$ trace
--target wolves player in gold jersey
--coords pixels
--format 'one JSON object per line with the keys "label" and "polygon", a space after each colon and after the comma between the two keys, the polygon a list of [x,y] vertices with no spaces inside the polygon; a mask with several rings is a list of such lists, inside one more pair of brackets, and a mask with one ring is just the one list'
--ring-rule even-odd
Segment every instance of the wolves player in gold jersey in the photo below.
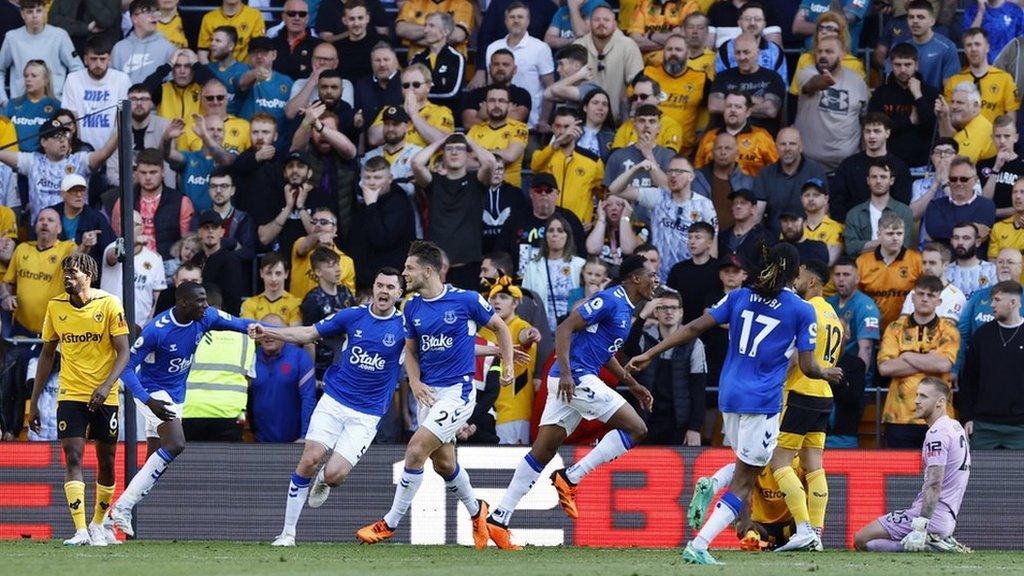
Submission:
{"label": "wolves player in gold jersey", "polygon": [[[770,467],[796,524],[797,532],[778,551],[809,550],[822,550],[820,533],[823,527],[828,495],[825,473],[822,467],[822,454],[825,443],[825,434],[833,400],[829,381],[807,378],[796,365],[791,365],[784,386],[784,405],[778,443],[771,460]],[[822,297],[823,288],[829,278],[827,263],[810,259],[802,265],[794,287],[799,295],[810,303],[816,312],[817,336],[814,354],[815,360],[823,367],[835,367],[842,353],[844,326],[832,307]],[[807,490],[790,464],[798,454],[805,474]]]}
{"label": "wolves player in gold jersey", "polygon": [[[50,376],[58,344],[61,350],[57,412],[58,434],[66,459],[64,491],[77,533],[63,544],[104,546],[119,543],[111,529],[102,525],[115,489],[114,465],[118,436],[119,375],[129,361],[130,343],[122,306],[112,294],[90,287],[98,277],[98,266],[88,254],[76,253],[62,260],[63,282],[66,293],[52,298],[47,304],[42,329],[43,347],[39,357],[30,407],[30,428],[40,430],[39,396]],[[82,461],[86,438],[96,441],[97,472],[96,483],[96,501],[92,522],[86,527],[85,488],[82,470]]]}

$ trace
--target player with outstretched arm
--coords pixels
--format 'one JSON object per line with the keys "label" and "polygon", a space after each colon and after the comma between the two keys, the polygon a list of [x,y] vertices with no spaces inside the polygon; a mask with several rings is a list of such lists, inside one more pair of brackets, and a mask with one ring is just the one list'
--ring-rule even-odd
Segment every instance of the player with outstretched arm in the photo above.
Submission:
{"label": "player with outstretched arm", "polygon": [[403,273],[409,290],[415,293],[404,306],[406,366],[410,387],[419,405],[419,427],[410,440],[405,453],[405,466],[390,510],[381,520],[357,530],[357,538],[364,543],[373,544],[390,538],[409,508],[422,481],[426,459],[431,459],[434,469],[445,481],[447,490],[457,495],[472,517],[475,548],[484,548],[488,540],[486,522],[488,504],[476,497],[467,472],[458,465],[454,443],[458,432],[473,414],[476,396],[473,380],[475,372],[475,336],[478,326],[486,325],[496,334],[502,360],[500,382],[504,386],[514,383],[514,358],[512,337],[508,327],[480,294],[461,290],[443,283],[441,279],[443,251],[433,243],[417,241],[410,248]]}
{"label": "player with outstretched arm", "polygon": [[500,504],[488,518],[487,526],[491,540],[501,549],[519,549],[518,545],[512,543],[509,522],[518,503],[530,490],[545,467],[565,440],[584,419],[602,421],[611,429],[586,456],[570,467],[553,472],[550,477],[558,493],[560,505],[570,518],[577,519],[576,491],[578,483],[598,466],[621,456],[646,436],[646,425],[634,408],[620,395],[601,381],[598,374],[605,365],[623,382],[646,410],[650,410],[653,400],[651,393],[622,368],[615,355],[626,340],[633,322],[633,311],[642,300],[650,300],[658,283],[657,270],[649,268],[643,256],[633,255],[626,258],[620,266],[620,284],[601,291],[575,309],[558,326],[555,339],[557,361],[548,374],[548,395],[535,442],[530,451],[517,466],[512,479]]}
{"label": "player with outstretched arm", "polygon": [[135,505],[146,496],[171,463],[185,449],[185,439],[181,418],[187,379],[197,346],[209,330],[228,330],[245,333],[253,321],[240,319],[209,306],[205,288],[195,282],[185,282],[176,288],[176,305],[154,318],[143,330],[133,345],[129,362],[121,376],[122,381],[131,390],[138,408],[145,420],[149,455],[145,464],[134,477],[110,511],[111,521],[128,536],[133,536],[132,511]]}
{"label": "player with outstretched arm", "polygon": [[970,550],[958,543],[952,536],[970,475],[971,459],[967,435],[960,423],[947,415],[947,400],[951,392],[949,385],[937,377],[926,377],[918,384],[915,402],[915,418],[924,419],[929,427],[922,449],[922,460],[925,467],[923,487],[909,509],[897,510],[880,517],[857,532],[854,539],[856,550],[879,552],[966,552]]}
{"label": "player with outstretched arm", "polygon": [[[341,352],[323,376],[324,393],[313,412],[305,438],[304,450],[288,487],[284,526],[281,533],[273,542],[273,546],[295,546],[296,526],[308,494],[310,508],[317,508],[325,502],[332,487],[340,485],[359,461],[375,437],[380,419],[390,407],[404,355],[404,318],[395,305],[404,293],[405,283],[400,271],[386,267],[379,270],[374,280],[372,300],[366,305],[344,309],[311,326],[293,327],[274,327],[255,324],[250,327],[250,335],[257,340],[268,338],[298,344],[312,343],[321,338],[346,337]],[[330,448],[334,451],[322,469],[316,471]]]}
{"label": "player with outstretched arm", "polygon": [[729,324],[729,343],[720,381],[719,407],[724,416],[723,432],[737,459],[729,490],[723,494],[710,517],[694,539],[686,544],[683,555],[684,562],[698,564],[719,564],[708,550],[709,543],[742,513],[755,480],[770,459],[777,442],[784,379],[794,347],[798,352],[798,365],[807,377],[838,382],[842,381],[842,370],[838,368],[822,369],[813,357],[816,340],[816,319],[813,307],[793,292],[792,285],[799,271],[799,255],[792,245],[784,243],[775,246],[766,255],[750,286],[732,291],[699,318],[681,327],[648,351],[630,360],[626,368],[633,371],[642,369],[665,350],[693,340],[713,326]]}

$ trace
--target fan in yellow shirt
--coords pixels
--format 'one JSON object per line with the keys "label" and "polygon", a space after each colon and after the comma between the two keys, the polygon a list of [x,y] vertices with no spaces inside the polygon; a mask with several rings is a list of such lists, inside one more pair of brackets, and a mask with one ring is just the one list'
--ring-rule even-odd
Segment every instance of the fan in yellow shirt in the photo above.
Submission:
{"label": "fan in yellow shirt", "polygon": [[531,168],[535,176],[531,185],[539,187],[544,184],[559,191],[557,205],[574,213],[582,223],[592,222],[594,211],[594,190],[602,185],[604,173],[604,165],[601,159],[587,150],[576,147],[576,142],[581,132],[580,123],[572,108],[563,107],[558,109],[552,122],[553,138],[548,145],[534,153],[531,159]]}
{"label": "fan in yellow shirt", "polygon": [[245,299],[242,303],[240,317],[250,319],[259,320],[270,314],[278,316],[289,326],[297,326],[302,325],[301,311],[301,300],[284,289],[289,274],[285,257],[277,252],[271,252],[262,257],[260,264],[259,273],[264,285],[264,292]]}
{"label": "fan in yellow shirt", "polygon": [[351,293],[355,294],[355,269],[353,259],[340,250],[335,242],[338,232],[337,218],[329,209],[320,209],[312,214],[313,232],[294,242],[291,254],[291,276],[289,292],[301,300],[311,290],[317,287],[318,281],[310,260],[311,253],[320,245],[339,255],[340,274],[338,284],[347,287]]}
{"label": "fan in yellow shirt", "polygon": [[529,134],[527,124],[508,117],[509,107],[509,90],[505,87],[493,86],[487,89],[485,104],[488,121],[475,124],[466,135],[482,147],[490,151],[505,164],[505,181],[518,188],[522,185],[522,162]]}
{"label": "fan in yellow shirt", "polygon": [[647,65],[643,74],[659,83],[664,99],[659,106],[664,113],[663,122],[667,117],[675,120],[680,126],[682,137],[680,144],[680,153],[690,156],[696,144],[696,137],[701,118],[707,111],[706,103],[711,80],[706,73],[689,67],[686,42],[682,35],[672,34],[667,39],[662,53],[664,57],[659,65]]}
{"label": "fan in yellow shirt", "polygon": [[248,54],[249,41],[253,38],[265,35],[265,24],[260,11],[244,4],[242,0],[223,0],[221,6],[208,12],[203,16],[199,32],[198,47],[201,59],[205,62],[208,56],[213,33],[215,29],[221,26],[230,26],[234,27],[238,35],[234,53],[235,59],[241,62],[245,62]]}
{"label": "fan in yellow shirt", "polygon": [[158,13],[157,28],[171,44],[179,48],[188,48],[189,46],[187,38],[184,31],[182,19],[178,10],[178,0],[159,0],[160,11]]}
{"label": "fan in yellow shirt", "polygon": [[[536,361],[537,348],[535,344],[540,341],[541,335],[539,331],[517,315],[515,311],[522,298],[522,292],[509,276],[503,276],[496,281],[490,290],[488,300],[498,316],[506,323],[512,335],[515,346],[529,354],[529,361],[515,366],[515,380],[513,386],[502,386],[494,403],[496,429],[499,445],[530,445],[530,422],[533,408],[534,386],[534,372]],[[490,328],[484,327],[479,330],[478,335],[492,344],[497,344],[497,336]]]}
{"label": "fan in yellow shirt", "polygon": [[[57,410],[57,434],[67,457],[64,490],[76,533],[66,544],[109,543],[116,540],[112,531],[103,526],[104,517],[112,499],[115,487],[114,465],[118,435],[119,376],[129,360],[129,331],[120,302],[111,294],[89,286],[98,279],[98,265],[88,254],[77,253],[61,260],[61,283],[65,292],[51,299],[46,306],[42,332],[43,346],[39,358],[30,405],[29,424],[37,433],[40,429],[39,398],[51,372],[58,347],[61,353]],[[96,500],[91,524],[86,527],[85,485],[82,472],[82,458],[87,438],[95,440],[97,461]]]}
{"label": "fan in yellow shirt", "polygon": [[989,43],[984,33],[979,29],[965,31],[961,40],[968,66],[958,73],[951,76],[946,80],[944,93],[946,100],[950,102],[955,87],[963,82],[974,84],[980,93],[981,99],[981,114],[992,123],[1002,114],[1017,111],[1020,107],[1015,80],[1008,72],[988,64]]}
{"label": "fan in yellow shirt", "polygon": [[19,244],[14,250],[0,288],[3,309],[13,312],[16,334],[33,336],[41,333],[47,301],[63,292],[63,284],[60,272],[62,260],[77,249],[73,241],[58,241],[61,230],[61,220],[55,209],[47,208],[40,211],[35,226],[37,240]]}
{"label": "fan in yellow shirt", "polygon": [[[454,131],[454,116],[449,108],[429,102],[428,97],[431,85],[431,72],[425,65],[417,63],[407,66],[401,73],[402,92],[405,99],[403,106],[410,119],[405,141],[410,144],[424,147],[436,139],[420,133],[420,127],[424,122],[429,128],[446,135]],[[390,107],[384,107],[378,114],[368,132],[368,141],[379,143],[383,141],[383,113]],[[416,110],[410,115],[410,110]]]}

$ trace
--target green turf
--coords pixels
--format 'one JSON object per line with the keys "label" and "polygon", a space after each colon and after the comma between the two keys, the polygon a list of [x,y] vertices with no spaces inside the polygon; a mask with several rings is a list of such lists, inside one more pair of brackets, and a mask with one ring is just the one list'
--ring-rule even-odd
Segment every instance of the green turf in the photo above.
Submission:
{"label": "green turf", "polygon": [[65,548],[57,541],[50,542],[0,541],[0,573],[19,576],[52,575],[85,576],[93,574],[155,576],[166,574],[193,576],[292,574],[304,576],[348,574],[422,576],[460,576],[466,574],[484,574],[488,576],[550,575],[563,576],[649,575],[654,576],[699,573],[787,576],[813,571],[814,576],[884,574],[888,576],[936,576],[954,574],[1024,574],[1024,554],[1008,552],[978,552],[970,555],[900,554],[872,554],[835,551],[820,553],[777,554],[719,553],[719,560],[729,563],[724,567],[699,567],[682,564],[678,550],[601,549],[579,548],[532,548],[519,552],[504,552],[494,549],[479,552],[466,547],[389,545],[361,546],[350,544],[301,544],[295,549],[274,548],[266,544],[207,542],[134,542],[107,548]]}

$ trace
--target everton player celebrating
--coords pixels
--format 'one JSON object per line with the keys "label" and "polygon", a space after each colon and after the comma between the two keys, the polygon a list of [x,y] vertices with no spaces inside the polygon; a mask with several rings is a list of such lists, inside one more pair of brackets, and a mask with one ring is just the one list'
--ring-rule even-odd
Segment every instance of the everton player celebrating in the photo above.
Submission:
{"label": "everton player celebrating", "polygon": [[408,509],[422,481],[426,459],[431,458],[435,471],[445,480],[448,490],[456,494],[472,516],[475,546],[482,549],[487,543],[487,503],[476,498],[468,473],[458,465],[454,443],[457,433],[472,415],[475,405],[473,378],[475,371],[475,336],[478,326],[487,325],[497,336],[502,361],[500,381],[503,386],[514,382],[514,361],[512,337],[508,328],[481,295],[454,288],[441,281],[442,250],[430,242],[413,242],[405,264],[404,276],[410,290],[416,292],[404,307],[406,364],[411,389],[419,405],[419,427],[408,444],[405,456],[405,468],[396,491],[391,509],[382,519],[357,531],[357,538],[364,543],[373,544],[390,538]]}
{"label": "everton player celebrating", "polygon": [[531,450],[518,465],[503,500],[487,520],[488,535],[500,549],[515,549],[508,526],[512,514],[520,500],[530,489],[567,436],[573,432],[582,419],[598,419],[612,428],[591,452],[571,467],[555,471],[550,478],[558,493],[560,505],[569,517],[577,519],[576,486],[585,476],[599,465],[621,456],[646,436],[646,425],[634,409],[616,392],[601,381],[597,373],[606,365],[618,379],[626,383],[645,409],[650,410],[653,401],[652,394],[623,369],[614,355],[626,340],[633,321],[634,308],[642,300],[650,300],[658,283],[658,271],[649,269],[644,256],[634,255],[625,259],[620,267],[621,284],[599,292],[573,311],[557,328],[555,342],[558,361],[553,365],[548,377],[548,395],[537,436]]}
{"label": "everton player celebrating", "polygon": [[159,315],[146,326],[132,348],[129,362],[120,379],[133,393],[137,407],[145,418],[147,439],[150,454],[145,464],[134,477],[110,511],[111,520],[127,535],[133,536],[132,509],[147,494],[169,465],[184,450],[185,440],[181,419],[182,406],[185,398],[186,382],[196,348],[205,334],[213,330],[228,330],[245,333],[252,321],[239,319],[207,305],[206,289],[194,282],[185,282],[176,288],[176,305]]}

